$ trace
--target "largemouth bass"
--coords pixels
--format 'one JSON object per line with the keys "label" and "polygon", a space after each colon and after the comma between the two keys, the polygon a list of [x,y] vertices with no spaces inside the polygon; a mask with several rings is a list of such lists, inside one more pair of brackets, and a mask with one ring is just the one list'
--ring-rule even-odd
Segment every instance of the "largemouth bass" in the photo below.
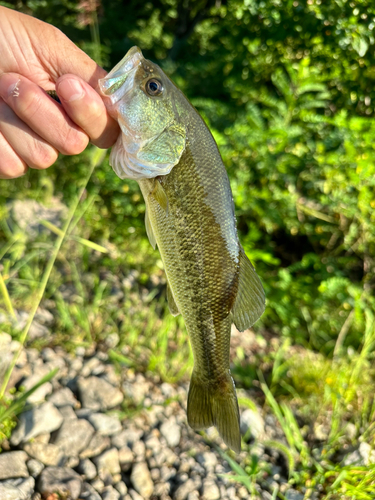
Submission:
{"label": "largemouth bass", "polygon": [[194,367],[189,388],[187,414],[189,425],[197,431],[215,425],[224,442],[236,452],[240,452],[241,444],[238,406],[234,383],[231,375],[229,355],[231,323],[244,332],[263,314],[265,300],[262,284],[239,242],[236,228],[233,199],[227,174],[214,138],[198,113],[183,94],[157,65],[145,59],[138,47],[133,47],[106,77],[99,81],[102,94],[108,98],[106,103],[110,114],[118,120],[121,132],[110,156],[110,163],[118,177],[138,180],[146,205],[145,225],[151,245],[158,248],[166,271],[168,303],[172,315],[182,314],[189,335],[194,357]]}

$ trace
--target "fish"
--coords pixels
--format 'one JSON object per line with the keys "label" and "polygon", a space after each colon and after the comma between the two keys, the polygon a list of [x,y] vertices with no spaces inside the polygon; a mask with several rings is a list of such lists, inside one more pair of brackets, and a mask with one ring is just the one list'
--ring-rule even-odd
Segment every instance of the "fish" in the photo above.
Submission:
{"label": "fish", "polygon": [[153,248],[158,247],[165,270],[167,281],[167,296],[170,312],[174,315],[182,314],[193,351],[194,364],[188,393],[187,420],[193,430],[202,430],[214,425],[225,444],[237,453],[241,451],[240,417],[235,385],[230,370],[230,339],[232,322],[241,333],[254,324],[264,312],[265,296],[262,284],[254,268],[240,244],[237,233],[233,199],[228,176],[217,145],[209,129],[197,111],[159,66],[144,58],[139,47],[132,47],[125,56],[98,84],[109,113],[119,122],[121,131],[110,153],[110,165],[120,178],[135,179],[138,183],[146,204],[145,223],[147,235]]}

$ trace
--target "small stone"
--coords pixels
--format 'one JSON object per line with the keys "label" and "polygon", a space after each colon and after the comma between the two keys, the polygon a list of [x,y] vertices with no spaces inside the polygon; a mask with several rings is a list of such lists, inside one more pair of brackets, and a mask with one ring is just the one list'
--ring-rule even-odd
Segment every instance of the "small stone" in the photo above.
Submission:
{"label": "small stone", "polygon": [[82,486],[80,496],[80,500],[102,500],[101,497],[94,488],[93,486],[88,483],[84,482]]}
{"label": "small stone", "polygon": [[125,465],[130,464],[133,462],[134,456],[132,451],[126,446],[125,446],[121,448],[120,449],[118,453],[119,459],[121,466]]}
{"label": "small stone", "polygon": [[97,472],[96,468],[94,464],[91,460],[87,459],[82,459],[84,460],[81,460],[78,466],[78,471],[79,473],[84,475],[87,480],[91,480],[95,478],[97,474]]}
{"label": "small stone", "polygon": [[75,469],[79,464],[79,458],[76,456],[70,456],[72,457],[67,457],[67,458],[64,464],[65,467],[70,467],[68,468]]}
{"label": "small stone", "polygon": [[265,434],[265,423],[263,418],[258,410],[253,410],[249,408],[242,412],[241,417],[241,430],[242,434],[246,434],[249,430],[251,435],[254,439],[261,439]]}
{"label": "small stone", "polygon": [[59,410],[62,415],[64,419],[64,421],[71,419],[77,419],[77,416],[75,412],[71,406],[67,405],[59,408]]}
{"label": "small stone", "polygon": [[44,464],[37,460],[32,458],[27,463],[27,467],[30,475],[35,478],[39,475],[44,468]]}
{"label": "small stone", "polygon": [[133,453],[137,456],[138,459],[143,458],[144,458],[146,449],[143,441],[136,441],[138,442],[134,442],[132,448]]}
{"label": "small stone", "polygon": [[125,496],[127,493],[127,487],[124,481],[119,481],[114,485],[115,489],[119,492],[121,496]]}
{"label": "small stone", "polygon": [[95,489],[97,491],[100,493],[102,492],[105,486],[104,482],[99,478],[97,478],[91,482],[91,484]]}
{"label": "small stone", "polygon": [[48,339],[51,335],[51,333],[49,329],[45,326],[34,320],[31,325],[28,334],[28,340],[31,341],[41,338]]}
{"label": "small stone", "polygon": [[0,480],[12,478],[27,477],[29,476],[28,470],[26,465],[26,461],[28,458],[27,454],[23,451],[12,451],[0,454]]}
{"label": "small stone", "polygon": [[113,386],[103,379],[95,376],[92,376],[86,379],[79,377],[78,384],[78,388],[82,405],[87,408],[104,411],[114,407],[122,403],[123,399],[123,395],[119,389]]}
{"label": "small stone", "polygon": [[371,445],[365,442],[361,442],[359,448],[359,452],[363,460],[364,465],[369,466],[367,465],[371,464],[375,463],[375,451]]}
{"label": "small stone", "polygon": [[292,488],[291,488],[286,492],[285,497],[288,500],[303,500],[305,495]]}
{"label": "small stone", "polygon": [[114,332],[105,337],[105,343],[109,349],[111,349],[115,348],[118,344],[120,340],[120,338],[117,332]]}
{"label": "small stone", "polygon": [[136,406],[140,405],[143,401],[146,395],[149,391],[149,383],[145,379],[143,375],[137,374],[134,380],[130,382],[126,380],[122,386],[125,396],[133,401]]}
{"label": "small stone", "polygon": [[111,486],[107,486],[102,492],[102,500],[119,500],[120,496],[120,493]]}
{"label": "small stone", "polygon": [[121,448],[124,446],[132,446],[133,443],[137,442],[143,437],[144,431],[131,426],[129,426],[121,432],[111,438],[112,445],[117,448]]}
{"label": "small stone", "polygon": [[78,400],[75,397],[72,391],[67,387],[64,387],[53,393],[49,400],[51,402],[58,408],[66,406],[70,406],[76,408],[79,404]]}
{"label": "small stone", "polygon": [[139,462],[134,464],[132,470],[130,478],[132,484],[137,492],[142,496],[148,499],[153,493],[154,486],[147,464],[144,462]]}
{"label": "small stone", "polygon": [[102,478],[106,477],[107,474],[113,475],[122,472],[120,467],[118,450],[116,448],[112,448],[99,456],[94,459],[94,461],[97,467],[99,475]]}
{"label": "small stone", "polygon": [[94,429],[88,421],[83,419],[69,419],[64,421],[56,435],[54,440],[54,444],[59,447],[65,456],[78,456],[81,451],[85,449],[94,433]]}
{"label": "small stone", "polygon": [[129,495],[126,496],[130,496],[131,500],[143,500],[145,499],[134,490],[132,489],[129,490]]}
{"label": "small stone", "polygon": [[160,387],[160,389],[163,395],[167,398],[172,398],[176,393],[176,392],[172,385],[169,384],[164,382]]}
{"label": "small stone", "polygon": [[66,467],[62,468],[54,467],[46,467],[41,474],[38,483],[38,490],[43,496],[47,497],[53,493],[63,496],[71,495],[70,496],[72,500],[77,500],[80,494],[82,485],[82,478],[73,470]]}
{"label": "small stone", "polygon": [[28,455],[39,461],[43,464],[47,466],[58,466],[62,460],[64,455],[60,449],[55,445],[51,443],[46,444],[38,441],[33,441],[33,442],[25,444],[23,448]]}
{"label": "small stone", "polygon": [[203,482],[202,500],[219,500],[220,498],[220,491],[216,483],[212,481],[207,480]]}
{"label": "small stone", "polygon": [[41,434],[53,432],[59,428],[63,422],[63,418],[60,412],[56,409],[52,403],[46,402],[40,406],[27,411],[21,414],[18,425],[12,434],[10,441],[12,446],[16,446],[23,442],[27,441]]}
{"label": "small stone", "polygon": [[195,491],[189,493],[187,497],[187,500],[199,500],[199,492],[195,490]]}
{"label": "small stone", "polygon": [[47,309],[39,307],[35,315],[35,319],[41,324],[45,325],[50,326],[52,325],[54,321],[54,317],[52,313]]}
{"label": "small stone", "polygon": [[181,431],[180,426],[176,423],[175,418],[170,418],[163,423],[160,428],[161,433],[166,440],[169,446],[172,448],[178,445],[180,441],[181,435]]}
{"label": "small stone", "polygon": [[80,458],[91,458],[99,455],[106,449],[110,447],[111,442],[109,438],[100,435],[95,433],[90,441],[86,447],[82,450],[80,454]]}
{"label": "small stone", "polygon": [[192,479],[188,479],[185,483],[181,484],[176,491],[174,497],[175,500],[186,500],[189,494],[189,493],[193,492],[196,488],[193,480]]}
{"label": "small stone", "polygon": [[29,477],[25,479],[21,478],[13,479],[9,479],[5,481],[0,481],[0,500],[26,500],[30,499],[34,491],[35,481],[33,477]]}
{"label": "small stone", "polygon": [[93,413],[88,418],[90,422],[94,427],[96,431],[105,436],[110,436],[115,434],[121,431],[122,427],[121,428],[121,423],[117,417],[108,415],[101,413]]}
{"label": "small stone", "polygon": [[206,470],[213,470],[217,464],[218,462],[217,458],[215,454],[211,452],[205,452],[197,455],[197,460],[202,466],[206,468]]}

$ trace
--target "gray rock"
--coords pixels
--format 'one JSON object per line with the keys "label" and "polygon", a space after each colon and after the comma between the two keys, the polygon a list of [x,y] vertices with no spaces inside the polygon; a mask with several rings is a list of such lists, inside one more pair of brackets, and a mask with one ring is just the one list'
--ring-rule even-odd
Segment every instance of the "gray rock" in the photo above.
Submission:
{"label": "gray rock", "polygon": [[121,431],[122,428],[120,420],[117,417],[108,415],[101,413],[92,413],[88,418],[90,422],[94,427],[96,431],[105,436],[111,436]]}
{"label": "gray rock", "polygon": [[74,456],[78,456],[81,451],[85,449],[94,433],[94,429],[88,421],[83,419],[69,419],[64,421],[56,435],[53,443],[60,448],[64,455],[69,457]]}
{"label": "gray rock", "polygon": [[112,475],[120,473],[121,471],[119,460],[119,456],[117,448],[112,448],[99,456],[93,459],[97,467],[100,478],[105,478],[108,474]]}
{"label": "gray rock", "polygon": [[60,449],[55,445],[51,443],[45,443],[34,441],[33,442],[25,444],[23,448],[28,455],[39,461],[43,464],[47,466],[56,466],[60,465],[64,455]]}
{"label": "gray rock", "polygon": [[30,475],[35,478],[39,475],[44,468],[44,464],[37,460],[32,458],[27,463],[27,467]]}
{"label": "gray rock", "polygon": [[43,496],[47,496],[53,493],[56,493],[62,496],[70,495],[72,500],[77,500],[80,494],[82,485],[82,478],[73,470],[66,467],[62,468],[54,467],[46,467],[41,474],[38,483],[38,490]]}
{"label": "gray rock", "polygon": [[80,498],[82,500],[102,500],[101,497],[96,491],[93,487],[93,486],[88,483],[84,482],[81,489]]}
{"label": "gray rock", "polygon": [[145,379],[143,375],[137,373],[135,380],[129,381],[125,381],[122,386],[125,396],[133,401],[135,405],[140,405],[149,391],[149,383]]}
{"label": "gray rock", "polygon": [[67,405],[68,406],[63,406],[59,408],[59,410],[63,417],[64,421],[71,419],[77,420],[77,416],[75,412],[71,406]]}
{"label": "gray rock", "polygon": [[50,199],[49,207],[46,207],[34,200],[16,200],[9,203],[8,205],[11,211],[11,215],[20,228],[24,230],[25,233],[33,237],[39,232],[43,231],[49,233],[49,230],[44,226],[40,224],[40,220],[46,220],[59,227],[61,226],[61,221],[65,216],[68,209],[58,198],[54,197]]}
{"label": "gray rock", "polygon": [[31,341],[35,340],[40,338],[47,339],[51,336],[51,333],[49,329],[45,326],[39,323],[38,321],[34,320],[31,325],[28,334],[28,340]]}
{"label": "gray rock", "polygon": [[81,460],[78,467],[78,471],[79,473],[84,475],[86,479],[91,480],[95,478],[97,474],[97,472],[96,468],[94,464],[91,460],[87,459],[82,459],[84,460]]}
{"label": "gray rock", "polygon": [[89,408],[93,410],[99,410],[104,411],[114,407],[122,403],[123,399],[123,395],[121,391],[113,386],[103,379],[95,376],[92,376],[86,379],[79,377],[78,384],[78,388],[82,404],[85,408]]}
{"label": "gray rock", "polygon": [[30,500],[34,490],[35,482],[34,478],[29,477],[25,479],[21,478],[15,479],[11,479],[4,481],[0,481],[0,500]]}
{"label": "gray rock", "polygon": [[291,488],[286,492],[285,497],[288,500],[303,500],[305,495],[292,488]]}
{"label": "gray rock", "polygon": [[[37,389],[26,399],[29,404],[37,404],[45,401],[46,397],[52,393],[52,386],[51,382],[46,382]],[[36,384],[46,375],[51,371],[44,365],[42,365],[33,371],[35,372],[33,373],[23,381],[22,385],[23,385],[26,391],[30,390]]]}
{"label": "gray rock", "polygon": [[67,387],[64,387],[53,393],[49,400],[51,402],[58,408],[66,406],[70,406],[76,408],[79,404],[72,391]]}
{"label": "gray rock", "polygon": [[162,424],[160,428],[161,433],[166,440],[169,446],[172,448],[178,445],[180,441],[181,437],[181,428],[176,422],[175,418],[171,417]]}
{"label": "gray rock", "polygon": [[165,383],[161,384],[160,389],[163,395],[167,398],[172,398],[176,393],[175,388],[174,390],[173,386],[168,383],[164,382]]}
{"label": "gray rock", "polygon": [[375,463],[375,451],[371,445],[365,442],[361,442],[359,448],[359,452],[363,460],[364,465],[369,466],[367,465],[371,464]]}
{"label": "gray rock", "polygon": [[194,481],[192,479],[188,479],[185,483],[181,484],[176,491],[174,497],[175,500],[186,500],[189,494],[189,493],[193,492],[196,488]]}
{"label": "gray rock", "polygon": [[12,434],[10,441],[12,446],[16,446],[23,442],[25,442],[41,434],[53,432],[61,426],[63,418],[59,411],[54,406],[51,402],[46,402],[40,406],[27,411],[20,416],[18,425]]}
{"label": "gray rock", "polygon": [[109,437],[105,437],[95,433],[90,441],[86,447],[82,450],[80,454],[80,458],[89,458],[94,457],[99,455],[106,449],[110,447],[111,443]]}
{"label": "gray rock", "polygon": [[202,499],[205,500],[219,500],[221,496],[220,491],[217,485],[214,481],[210,480],[205,480],[203,483],[202,495]]}
{"label": "gray rock", "polygon": [[129,426],[121,432],[111,438],[112,445],[117,448],[121,448],[124,446],[128,446],[132,447],[133,443],[137,442],[143,437],[144,431],[136,428],[132,426]]}
{"label": "gray rock", "polygon": [[54,321],[54,317],[52,313],[47,309],[41,307],[40,306],[36,312],[35,317],[35,318],[39,323],[45,325],[50,326],[52,325]]}
{"label": "gray rock", "polygon": [[143,497],[147,499],[153,494],[154,485],[146,462],[139,462],[134,464],[132,470],[130,478],[132,484],[135,490]]}
{"label": "gray rock", "polygon": [[108,486],[103,490],[102,495],[102,500],[119,500],[120,497],[120,493],[115,489],[112,486]]}
{"label": "gray rock", "polygon": [[241,431],[243,435],[250,430],[251,436],[255,439],[262,439],[265,435],[265,423],[259,411],[256,411],[249,408],[242,412],[241,417]]}
{"label": "gray rock", "polygon": [[27,477],[29,476],[28,470],[26,465],[27,455],[24,451],[11,451],[0,454],[0,480],[12,478]]}
{"label": "gray rock", "polygon": [[218,462],[217,458],[215,454],[211,452],[205,452],[201,454],[198,454],[196,458],[199,464],[200,463],[206,470],[210,470],[210,471],[214,469]]}

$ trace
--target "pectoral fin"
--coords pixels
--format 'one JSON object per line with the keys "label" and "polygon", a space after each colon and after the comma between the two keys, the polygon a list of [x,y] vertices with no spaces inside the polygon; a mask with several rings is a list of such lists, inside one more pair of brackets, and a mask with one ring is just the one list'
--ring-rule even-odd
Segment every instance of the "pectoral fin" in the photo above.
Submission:
{"label": "pectoral fin", "polygon": [[167,283],[167,296],[168,304],[170,312],[173,316],[177,316],[181,313],[180,312],[173,296],[169,283]]}
{"label": "pectoral fin", "polygon": [[146,208],[145,218],[145,222],[146,232],[150,243],[153,248],[154,249],[155,249],[157,244],[153,229],[149,217],[147,209]]}
{"label": "pectoral fin", "polygon": [[259,278],[255,270],[242,248],[240,250],[240,265],[238,289],[235,301],[231,311],[232,321],[239,331],[243,331],[252,326],[260,317],[264,311],[265,307],[265,297],[263,287]]}
{"label": "pectoral fin", "polygon": [[168,214],[168,198],[163,187],[158,179],[155,179],[154,186],[154,188],[151,194],[154,198],[164,210],[167,216]]}

